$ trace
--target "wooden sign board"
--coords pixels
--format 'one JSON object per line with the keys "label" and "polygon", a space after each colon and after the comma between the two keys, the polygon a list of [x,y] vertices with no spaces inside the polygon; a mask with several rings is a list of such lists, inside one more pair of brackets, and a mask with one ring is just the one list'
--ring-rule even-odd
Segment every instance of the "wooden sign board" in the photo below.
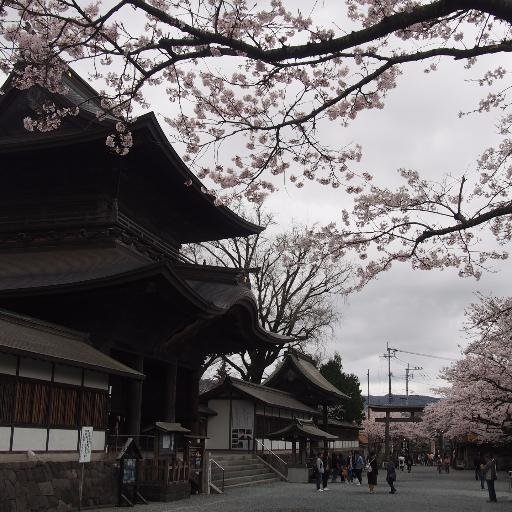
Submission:
{"label": "wooden sign board", "polygon": [[80,436],[79,453],[79,462],[82,463],[90,462],[92,450],[93,430],[92,425],[87,427],[82,427]]}

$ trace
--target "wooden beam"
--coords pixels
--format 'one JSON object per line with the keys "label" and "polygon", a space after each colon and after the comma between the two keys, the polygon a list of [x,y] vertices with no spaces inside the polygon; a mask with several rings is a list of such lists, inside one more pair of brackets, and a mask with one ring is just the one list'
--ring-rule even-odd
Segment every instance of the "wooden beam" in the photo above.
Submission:
{"label": "wooden beam", "polygon": [[[393,418],[389,418],[389,422],[392,423],[400,423],[415,422],[419,422],[422,420],[419,418],[414,417],[408,418],[395,418],[391,417]],[[384,423],[386,423],[386,418],[375,418],[375,422]]]}

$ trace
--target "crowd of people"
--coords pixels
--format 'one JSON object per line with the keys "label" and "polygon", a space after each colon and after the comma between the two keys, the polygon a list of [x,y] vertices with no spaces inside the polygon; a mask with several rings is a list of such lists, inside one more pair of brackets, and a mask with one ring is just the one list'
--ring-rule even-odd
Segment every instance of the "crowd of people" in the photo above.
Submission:
{"label": "crowd of people", "polygon": [[[375,493],[379,469],[376,454],[372,451],[366,460],[361,452],[351,452],[346,456],[337,453],[319,452],[314,463],[314,473],[317,492],[329,491],[328,483],[338,482],[338,477],[342,483],[361,486],[363,471],[366,471],[369,493]],[[480,454],[474,460],[475,469],[475,479],[481,483],[481,489],[485,489],[486,482],[490,502],[497,502],[494,483],[497,478],[496,462],[493,456],[489,455],[485,457]],[[386,472],[386,481],[390,488],[389,494],[396,494],[395,482],[397,478],[396,472],[397,468],[403,471],[407,466],[407,472],[411,472],[414,461],[412,454],[406,453],[390,460],[385,466]],[[452,462],[452,458],[449,453],[421,454],[417,456],[417,464],[436,467],[439,473],[449,473]]]}
{"label": "crowd of people", "polygon": [[378,467],[376,455],[372,452],[366,461],[361,452],[355,452],[351,452],[346,456],[337,453],[319,452],[314,465],[314,472],[317,491],[321,492],[329,490],[328,486],[329,482],[334,483],[340,479],[341,483],[352,484],[359,486],[362,484],[362,478],[363,470],[367,471],[369,492],[372,494],[377,483]]}

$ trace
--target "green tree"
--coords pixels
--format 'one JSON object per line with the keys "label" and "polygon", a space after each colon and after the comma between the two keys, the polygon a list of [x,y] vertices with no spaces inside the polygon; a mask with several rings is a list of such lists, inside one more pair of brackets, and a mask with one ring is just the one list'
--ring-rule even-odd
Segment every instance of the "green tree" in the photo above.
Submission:
{"label": "green tree", "polygon": [[335,406],[329,408],[329,416],[340,421],[361,423],[364,418],[364,402],[361,391],[359,379],[356,375],[343,372],[342,357],[337,351],[334,356],[325,363],[321,365],[320,372],[327,380],[341,391],[352,398],[339,405]]}
{"label": "green tree", "polygon": [[216,370],[214,377],[215,384],[222,384],[224,381],[226,377],[230,375],[230,370],[228,365],[226,361],[222,359],[219,365]]}

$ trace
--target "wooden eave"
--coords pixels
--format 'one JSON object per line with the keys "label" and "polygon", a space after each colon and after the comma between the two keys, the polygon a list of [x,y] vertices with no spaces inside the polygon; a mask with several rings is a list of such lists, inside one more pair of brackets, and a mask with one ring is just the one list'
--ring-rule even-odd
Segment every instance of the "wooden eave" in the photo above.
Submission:
{"label": "wooden eave", "polygon": [[[161,154],[166,163],[163,167],[163,172],[178,173],[185,193],[189,191],[195,195],[204,212],[203,216],[212,226],[211,240],[216,239],[240,236],[248,236],[262,232],[265,228],[244,219],[225,206],[216,206],[212,197],[202,192],[203,184],[190,170],[176,152],[168,140],[153,112],[149,112],[140,116],[131,124],[130,129],[134,134],[134,146],[131,151],[136,151],[141,145],[142,136],[147,138],[145,144],[152,144],[150,150]],[[99,141],[106,148],[103,139],[115,130],[115,121],[110,119],[98,120],[95,115],[81,108],[77,117],[90,126],[86,129],[77,127],[76,131],[62,133],[58,131],[41,134],[27,133],[27,137],[20,137],[2,142],[0,137],[0,154],[13,154],[21,152],[34,151],[70,146],[74,144]],[[11,76],[7,80],[2,87],[4,94],[0,96],[0,107],[3,101],[8,101],[11,94],[15,94],[17,90],[10,87]],[[76,107],[67,97],[60,95],[54,95],[55,103],[62,107]],[[81,86],[86,87],[91,95],[98,94],[80,78],[76,73],[72,72],[74,77],[81,82]],[[196,240],[192,235],[190,240],[182,240],[183,243],[206,241],[203,235]],[[221,234],[215,232],[215,225]],[[191,186],[184,186],[187,181]]]}
{"label": "wooden eave", "polygon": [[36,296],[64,294],[75,291],[99,289],[153,278],[157,276],[163,277],[173,289],[179,292],[197,312],[202,318],[211,318],[220,317],[233,308],[241,307],[249,314],[249,321],[247,325],[257,340],[274,345],[286,342],[288,338],[264,330],[258,322],[258,314],[255,299],[250,299],[247,294],[240,297],[235,297],[235,301],[227,307],[220,307],[206,300],[193,290],[177,273],[172,266],[165,262],[158,262],[121,273],[78,282],[66,283],[15,289],[0,290],[0,298],[16,298],[25,296],[32,297]]}

